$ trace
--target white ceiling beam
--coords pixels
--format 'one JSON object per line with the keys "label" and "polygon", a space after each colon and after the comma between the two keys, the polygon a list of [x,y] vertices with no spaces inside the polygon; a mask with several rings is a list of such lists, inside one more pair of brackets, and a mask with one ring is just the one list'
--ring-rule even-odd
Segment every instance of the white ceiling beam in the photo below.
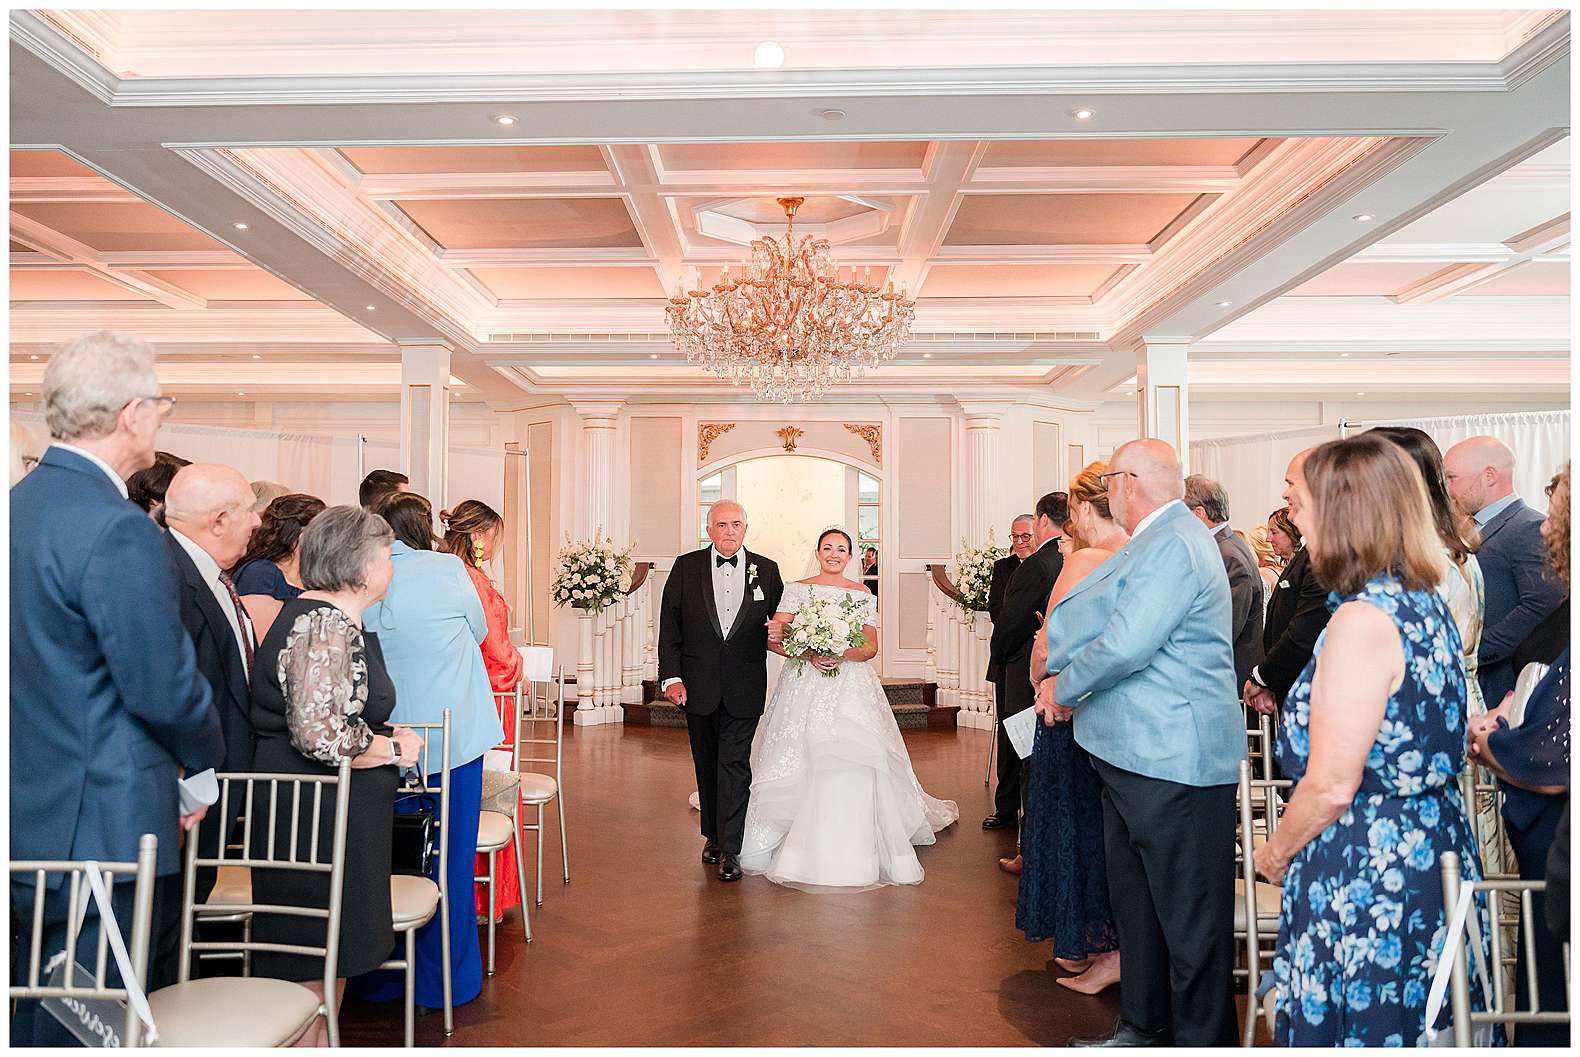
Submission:
{"label": "white ceiling beam", "polygon": [[645,248],[656,263],[661,287],[668,292],[681,282],[685,255],[682,234],[668,205],[655,191],[658,181],[654,166],[654,154],[643,145],[617,144],[603,148],[610,172],[614,174]]}
{"label": "white ceiling beam", "polygon": [[920,291],[928,261],[938,255],[960,204],[962,188],[969,183],[988,146],[985,141],[950,141],[932,141],[925,156],[924,169],[932,189],[907,216],[900,230],[898,246],[900,262],[890,275],[897,289],[904,288],[911,292]]}
{"label": "white ceiling beam", "polygon": [[1510,252],[1502,259],[1494,262],[1459,264],[1424,278],[1392,298],[1400,304],[1424,304],[1466,292],[1499,277],[1516,271],[1531,263],[1537,256],[1549,254],[1568,246],[1570,237],[1570,215],[1566,213],[1513,237],[1504,243]]}
{"label": "white ceiling beam", "polygon": [[12,204],[69,203],[81,204],[96,203],[111,203],[115,204],[142,203],[142,199],[109,180],[99,177],[13,177],[10,182],[10,200]]}
{"label": "white ceiling beam", "polygon": [[100,251],[13,210],[10,216],[12,237],[20,236],[56,259],[62,265],[86,271],[98,278],[143,297],[149,298],[171,309],[190,311],[206,307],[206,300],[172,284],[143,273],[109,266],[101,258]]}

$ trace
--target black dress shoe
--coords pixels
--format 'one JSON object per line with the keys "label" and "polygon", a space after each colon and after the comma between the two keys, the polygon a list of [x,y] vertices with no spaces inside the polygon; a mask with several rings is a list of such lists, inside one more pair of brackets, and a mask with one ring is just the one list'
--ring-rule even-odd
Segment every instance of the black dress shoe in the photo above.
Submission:
{"label": "black dress shoe", "polygon": [[1007,819],[996,814],[993,814],[986,817],[982,823],[983,830],[994,830],[1008,828],[1012,827],[1016,824],[1014,819]]}
{"label": "black dress shoe", "polygon": [[719,879],[724,882],[731,882],[740,880],[743,875],[735,854],[723,853],[718,873]]}
{"label": "black dress shoe", "polygon": [[1098,1036],[1079,1036],[1070,1038],[1067,1044],[1071,1047],[1087,1048],[1100,1047],[1142,1047],[1170,1045],[1170,1032],[1166,1029],[1147,1031],[1137,1027],[1120,1018],[1116,1022],[1113,1030],[1109,1034]]}
{"label": "black dress shoe", "polygon": [[701,856],[701,860],[704,864],[715,865],[720,862],[720,852],[718,844],[712,841],[706,843]]}

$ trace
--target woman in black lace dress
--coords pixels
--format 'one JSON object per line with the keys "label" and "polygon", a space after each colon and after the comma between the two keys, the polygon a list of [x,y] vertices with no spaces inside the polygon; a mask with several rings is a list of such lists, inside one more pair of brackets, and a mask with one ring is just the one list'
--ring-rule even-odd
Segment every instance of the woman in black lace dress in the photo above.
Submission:
{"label": "woman in black lace dress", "polygon": [[[376,636],[364,634],[360,622],[364,609],[384,594],[390,579],[390,529],[381,519],[353,506],[326,509],[309,523],[301,538],[300,576],[306,592],[285,604],[255,654],[252,719],[258,735],[254,769],[265,773],[334,774],[344,757],[352,760],[338,976],[344,978],[372,970],[389,956],[394,944],[390,895],[392,810],[400,765],[415,763],[422,741],[413,730],[387,725],[396,700]],[[259,868],[252,873],[255,902],[327,909],[329,892],[327,874]],[[254,939],[263,942],[322,946],[325,926],[321,920],[265,914],[254,923]],[[299,981],[320,991],[323,971],[320,959],[260,951],[254,958],[254,975]],[[282,787],[274,827],[277,855],[290,844],[290,788]],[[311,792],[303,796],[297,854],[307,859],[311,848]],[[333,838],[333,795],[325,795],[317,839],[323,849]],[[254,827],[255,854],[262,854],[270,823],[265,802]]]}

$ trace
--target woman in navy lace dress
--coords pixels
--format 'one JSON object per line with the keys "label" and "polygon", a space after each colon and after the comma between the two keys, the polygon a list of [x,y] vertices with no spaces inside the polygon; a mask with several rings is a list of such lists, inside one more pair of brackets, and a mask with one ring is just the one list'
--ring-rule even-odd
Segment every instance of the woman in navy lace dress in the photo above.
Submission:
{"label": "woman in navy lace dress", "polygon": [[[1037,709],[1044,721],[1037,725],[1031,758],[1022,841],[1022,865],[1016,923],[1030,941],[1052,940],[1056,965],[1076,976],[1058,978],[1059,985],[1092,995],[1119,981],[1118,941],[1110,910],[1103,842],[1103,818],[1100,781],[1086,751],[1075,742],[1069,720],[1055,722],[1051,708],[1054,678],[1045,676],[1047,641],[1038,635],[1030,667],[1039,689]],[[1076,584],[1123,546],[1129,537],[1111,517],[1101,476],[1108,469],[1105,462],[1090,463],[1070,484],[1071,519],[1064,531],[1076,542],[1043,612],[1050,612]]]}
{"label": "woman in navy lace dress", "polygon": [[[1273,967],[1278,989],[1275,1046],[1416,1045],[1424,1032],[1427,992],[1444,942],[1445,918],[1438,856],[1456,851],[1466,879],[1480,879],[1479,858],[1456,780],[1465,763],[1466,672],[1456,623],[1435,588],[1442,578],[1444,561],[1418,471],[1401,450],[1381,437],[1365,434],[1314,449],[1294,483],[1291,506],[1335,612],[1312,659],[1286,698],[1277,750],[1281,767],[1296,784],[1279,827],[1255,856],[1257,871],[1283,887],[1281,926]],[[1484,906],[1479,908],[1483,946],[1488,936]]]}

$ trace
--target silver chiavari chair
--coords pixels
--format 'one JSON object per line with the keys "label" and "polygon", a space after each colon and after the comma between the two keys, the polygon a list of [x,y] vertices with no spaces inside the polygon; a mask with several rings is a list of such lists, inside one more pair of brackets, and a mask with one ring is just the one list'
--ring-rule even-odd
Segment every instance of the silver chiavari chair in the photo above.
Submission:
{"label": "silver chiavari chair", "polygon": [[[1558,971],[1554,966],[1536,966],[1535,922],[1533,917],[1532,896],[1546,891],[1546,882],[1501,876],[1467,883],[1463,878],[1461,861],[1456,853],[1446,852],[1439,858],[1445,908],[1451,914],[1467,884],[1473,892],[1487,892],[1493,965],[1504,965],[1505,911],[1499,896],[1510,894],[1519,902],[1519,928],[1523,933],[1527,958],[1519,970],[1525,973],[1530,1010],[1514,1010],[1514,993],[1501,972],[1492,973],[1492,1009],[1472,1010],[1469,968],[1468,934],[1460,937],[1451,969],[1450,988],[1454,1046],[1470,1047],[1476,1024],[1501,1024],[1514,1026],[1517,1035],[1519,1024],[1570,1024],[1570,1012],[1541,1010],[1539,1000],[1538,975]],[[1571,991],[1568,944],[1564,944],[1562,968],[1566,994]],[[1572,995],[1566,1004],[1572,1005]]]}
{"label": "silver chiavari chair", "polygon": [[[32,882],[32,901],[18,900],[17,912],[28,914],[32,924],[25,963],[18,965],[20,980],[12,979],[8,992],[12,1001],[58,999],[73,1001],[103,999],[126,1002],[126,1012],[118,1045],[133,1047],[143,1045],[142,1022],[131,996],[131,987],[145,988],[150,948],[158,838],[151,833],[140,837],[136,862],[41,861],[19,860],[9,863],[13,899],[26,892],[29,878]],[[133,878],[133,910],[125,945],[133,978],[115,986],[109,982],[109,922],[101,920],[91,980],[79,979],[78,949],[84,913],[93,896],[86,874],[93,868],[103,881],[107,896],[113,899],[116,878]],[[43,950],[46,901],[50,890],[49,875],[64,875],[59,886],[67,892],[67,932],[61,984],[49,984],[44,959],[56,952]],[[114,1025],[102,1025],[100,1031],[113,1031]]]}
{"label": "silver chiavari chair", "polygon": [[[242,844],[233,857],[222,840],[215,858],[200,857],[195,833],[187,840],[183,890],[178,983],[155,992],[149,999],[163,1044],[175,1046],[291,1046],[305,1035],[320,1015],[325,1018],[330,1046],[339,1046],[338,1014],[335,1001],[352,762],[347,758],[333,775],[220,773],[219,817],[230,817],[230,805],[240,799],[244,814]],[[196,904],[197,869],[244,868],[254,877],[261,870],[283,870],[327,875],[328,908],[254,903],[251,886],[228,897],[218,887],[205,904]],[[268,951],[323,959],[323,998],[298,982],[250,976],[191,979],[193,953]],[[325,921],[323,946],[255,941],[248,932],[242,939],[194,939],[195,924],[201,919],[243,915],[300,917]],[[333,797],[331,836],[327,848],[320,835],[328,795]],[[286,817],[290,828],[280,841],[280,827]],[[247,902],[224,902],[224,898],[246,898]]]}
{"label": "silver chiavari chair", "polygon": [[1257,879],[1252,857],[1255,849],[1265,843],[1276,829],[1284,806],[1284,794],[1292,785],[1291,781],[1268,778],[1252,779],[1250,761],[1242,760],[1239,765],[1237,856],[1242,876],[1235,881],[1234,933],[1237,941],[1243,943],[1246,967],[1234,969],[1234,976],[1247,980],[1247,1003],[1242,1025],[1242,1046],[1253,1045],[1259,1007],[1255,995],[1264,964],[1269,963],[1277,936],[1281,912],[1282,890],[1279,886]]}
{"label": "silver chiavari chair", "polygon": [[[447,1037],[454,1033],[448,873],[448,848],[451,775],[451,709],[445,708],[440,723],[401,723],[423,737],[423,746],[418,759],[418,788],[402,790],[398,795],[430,796],[435,798],[437,882],[430,878],[396,873],[390,877],[392,913],[396,935],[404,937],[404,956],[387,960],[378,968],[404,971],[404,1039],[407,1049],[415,1046],[415,1002],[416,932],[438,913],[440,920],[442,964],[443,1031]],[[434,734],[442,740],[437,786],[432,765]]]}
{"label": "silver chiavari chair", "polygon": [[483,808],[480,815],[477,850],[488,857],[487,875],[474,877],[474,883],[485,885],[488,893],[486,975],[494,976],[496,964],[496,935],[497,859],[499,852],[511,848],[517,865],[519,898],[525,941],[530,943],[532,939],[522,844],[519,747],[519,731],[523,707],[522,682],[513,692],[494,695],[502,714],[513,709],[516,734],[496,748],[509,752],[509,771],[484,770],[483,802],[494,806]]}
{"label": "silver chiavari chair", "polygon": [[537,835],[536,903],[542,906],[544,809],[551,801],[556,803],[558,811],[564,883],[568,885],[570,880],[564,797],[563,759],[564,671],[561,665],[556,680],[540,688],[535,685],[524,701],[525,708],[518,716],[515,759],[520,780],[519,793],[522,807],[536,807],[536,822],[522,824],[522,832],[535,830]]}

